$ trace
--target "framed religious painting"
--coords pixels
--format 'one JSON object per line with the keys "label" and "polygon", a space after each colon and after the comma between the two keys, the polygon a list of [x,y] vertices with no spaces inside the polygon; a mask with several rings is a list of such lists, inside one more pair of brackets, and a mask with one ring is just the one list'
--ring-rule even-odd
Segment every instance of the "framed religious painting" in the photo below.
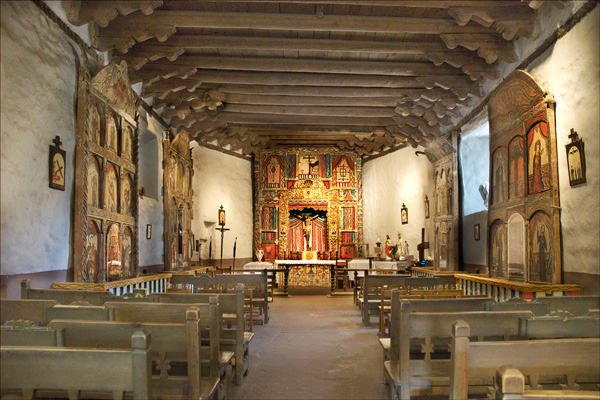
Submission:
{"label": "framed religious painting", "polygon": [[568,170],[570,186],[575,186],[586,182],[586,169],[584,147],[583,141],[578,136],[577,132],[572,128],[569,137],[572,141],[566,145]]}
{"label": "framed religious painting", "polygon": [[401,220],[402,224],[407,224],[408,222],[408,210],[404,203],[403,204],[401,210]]}
{"label": "framed religious painting", "polygon": [[65,162],[66,158],[66,152],[60,148],[61,143],[59,135],[53,141],[55,145],[49,145],[49,187],[55,189],[65,191],[65,172],[66,166]]}
{"label": "framed religious painting", "polygon": [[146,239],[151,239],[152,233],[152,226],[151,224],[147,224],[146,235]]}
{"label": "framed religious painting", "polygon": [[425,218],[427,219],[431,218],[430,217],[429,200],[427,195],[425,195]]}

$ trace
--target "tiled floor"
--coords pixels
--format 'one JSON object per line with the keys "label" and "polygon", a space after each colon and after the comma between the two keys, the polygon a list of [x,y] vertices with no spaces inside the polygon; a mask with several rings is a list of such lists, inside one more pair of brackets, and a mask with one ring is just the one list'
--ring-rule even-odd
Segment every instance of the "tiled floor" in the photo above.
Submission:
{"label": "tiled floor", "polygon": [[376,322],[370,327],[363,326],[358,308],[354,305],[352,296],[301,295],[295,294],[287,298],[277,296],[270,306],[270,320],[267,325],[254,327],[255,336],[250,346],[250,370],[242,386],[229,385],[227,399],[389,399],[389,388],[383,383],[382,366],[382,351],[378,341]]}

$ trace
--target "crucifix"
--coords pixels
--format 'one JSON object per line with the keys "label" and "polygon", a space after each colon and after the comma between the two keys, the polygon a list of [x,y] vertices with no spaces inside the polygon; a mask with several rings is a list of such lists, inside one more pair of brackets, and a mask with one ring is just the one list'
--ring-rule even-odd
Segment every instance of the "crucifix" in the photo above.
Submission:
{"label": "crucifix", "polygon": [[429,242],[425,242],[425,228],[422,228],[421,235],[421,243],[418,244],[417,247],[419,254],[419,260],[420,262],[424,260],[424,251],[425,249],[429,249]]}

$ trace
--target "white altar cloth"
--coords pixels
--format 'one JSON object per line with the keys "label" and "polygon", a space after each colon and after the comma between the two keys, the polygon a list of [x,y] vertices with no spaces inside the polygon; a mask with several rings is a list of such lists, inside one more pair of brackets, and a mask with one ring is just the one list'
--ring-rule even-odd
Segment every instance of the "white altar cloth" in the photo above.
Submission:
{"label": "white altar cloth", "polygon": [[[411,265],[412,256],[408,256],[406,261],[372,261],[372,269],[388,269],[393,270],[404,269]],[[354,259],[348,262],[348,268],[352,269],[353,268],[369,269],[369,259]],[[349,271],[349,276],[350,280],[354,280],[354,271]],[[356,271],[358,277],[364,277],[364,271]]]}
{"label": "white altar cloth", "polygon": [[[243,266],[243,270],[253,270],[264,269],[271,270],[276,268],[272,262],[263,261],[261,262],[251,262],[247,263]],[[276,283],[279,283],[279,277],[280,273],[276,273]]]}

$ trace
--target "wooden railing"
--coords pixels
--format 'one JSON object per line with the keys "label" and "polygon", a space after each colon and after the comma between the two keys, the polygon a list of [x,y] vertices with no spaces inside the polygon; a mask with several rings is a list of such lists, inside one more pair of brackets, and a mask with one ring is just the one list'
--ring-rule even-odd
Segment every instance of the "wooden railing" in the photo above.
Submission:
{"label": "wooden railing", "polygon": [[127,293],[133,293],[134,289],[144,289],[147,294],[161,292],[166,292],[168,282],[173,275],[170,273],[161,273],[154,275],[145,275],[134,278],[108,282],[100,283],[66,282],[55,283],[50,287],[54,289],[83,290],[108,291],[117,296],[121,296]]}

